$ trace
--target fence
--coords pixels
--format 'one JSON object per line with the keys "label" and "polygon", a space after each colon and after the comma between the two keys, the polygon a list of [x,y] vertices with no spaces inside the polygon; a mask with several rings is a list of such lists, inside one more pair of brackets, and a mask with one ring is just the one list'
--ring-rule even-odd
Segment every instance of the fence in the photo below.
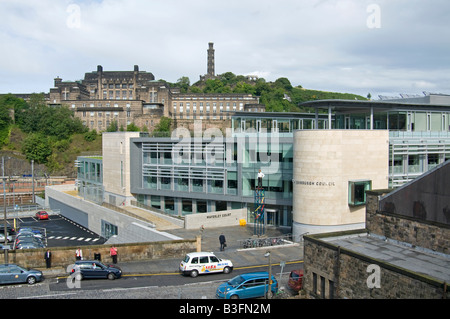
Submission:
{"label": "fence", "polygon": [[260,238],[250,238],[242,240],[239,240],[239,246],[243,249],[250,248],[254,248],[265,247],[283,245],[292,243],[292,235],[290,234],[286,234],[286,235],[274,237]]}

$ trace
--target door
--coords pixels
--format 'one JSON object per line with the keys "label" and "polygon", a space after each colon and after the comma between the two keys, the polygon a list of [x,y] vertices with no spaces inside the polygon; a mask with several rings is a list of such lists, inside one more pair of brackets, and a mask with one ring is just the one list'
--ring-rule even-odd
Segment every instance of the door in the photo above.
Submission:
{"label": "door", "polygon": [[267,209],[265,210],[266,216],[266,225],[277,226],[279,226],[279,211],[275,209]]}
{"label": "door", "polygon": [[209,256],[210,262],[210,271],[213,272],[219,272],[223,271],[223,267],[219,267],[218,265],[219,263],[219,259],[217,257],[213,256]]}
{"label": "door", "polygon": [[9,274],[7,277],[7,282],[10,283],[15,283],[26,282],[27,274],[19,267],[15,265],[9,265]]}

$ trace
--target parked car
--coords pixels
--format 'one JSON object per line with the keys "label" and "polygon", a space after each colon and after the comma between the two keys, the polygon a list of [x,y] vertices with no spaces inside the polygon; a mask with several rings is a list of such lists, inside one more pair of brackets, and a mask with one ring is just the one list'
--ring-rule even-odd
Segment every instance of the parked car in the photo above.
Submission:
{"label": "parked car", "polygon": [[77,279],[102,278],[106,278],[112,280],[116,279],[121,277],[122,273],[121,269],[114,265],[106,265],[97,260],[85,260],[81,261],[76,261],[71,271],[71,273],[75,275]]}
{"label": "parked car", "polygon": [[14,244],[14,249],[28,249],[41,248],[45,248],[46,246],[43,242],[37,239],[25,238],[27,239],[16,239],[16,240]]}
{"label": "parked car", "polygon": [[39,229],[29,228],[20,228],[17,234],[17,236],[28,234],[33,234],[34,236],[42,238],[46,236],[41,232],[43,231]]}
{"label": "parked car", "polygon": [[43,275],[41,271],[32,269],[27,269],[23,267],[19,266],[15,264],[0,264],[0,284],[23,283],[33,284],[42,280],[43,280]]}
{"label": "parked car", "polygon": [[[13,226],[9,224],[7,224],[7,233],[11,234],[15,234],[15,230]],[[0,232],[3,233],[4,233],[4,223],[1,223],[0,226]]]}
{"label": "parked car", "polygon": [[224,260],[217,257],[211,252],[196,252],[187,254],[181,262],[179,267],[179,271],[184,275],[189,275],[194,278],[201,274],[209,274],[213,273],[222,272],[228,274],[233,270],[233,263],[229,260]]}
{"label": "parked car", "polygon": [[[0,243],[4,243],[5,241],[5,237],[4,233],[0,233]],[[10,242],[12,241],[12,236],[8,234],[7,235],[7,241]]]}
{"label": "parked car", "polygon": [[48,220],[49,218],[49,216],[47,212],[45,211],[38,211],[35,215],[36,218],[40,220]]}
{"label": "parked car", "polygon": [[303,270],[302,269],[298,269],[296,270],[292,270],[290,273],[288,281],[288,286],[293,290],[297,292],[302,289],[303,274]]}
{"label": "parked car", "polygon": [[[269,276],[268,272],[253,272],[239,275],[224,283],[219,286],[216,291],[216,296],[221,299],[237,299],[252,298],[265,297],[269,289],[269,281],[268,283]],[[272,280],[271,289],[272,293],[276,293],[278,290],[278,283],[272,274]]]}

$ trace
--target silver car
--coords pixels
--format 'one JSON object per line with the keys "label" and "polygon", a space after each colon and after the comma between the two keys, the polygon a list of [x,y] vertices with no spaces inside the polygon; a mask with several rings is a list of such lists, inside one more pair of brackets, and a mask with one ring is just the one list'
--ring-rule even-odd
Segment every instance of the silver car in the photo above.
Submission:
{"label": "silver car", "polygon": [[30,284],[30,285],[43,280],[43,275],[41,271],[32,269],[27,269],[22,267],[15,264],[0,264],[0,284],[22,283],[26,283]]}

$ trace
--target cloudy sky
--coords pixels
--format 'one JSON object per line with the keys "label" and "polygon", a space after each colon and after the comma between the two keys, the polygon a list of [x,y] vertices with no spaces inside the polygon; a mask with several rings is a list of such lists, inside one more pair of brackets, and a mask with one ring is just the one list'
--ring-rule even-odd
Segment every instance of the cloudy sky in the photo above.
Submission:
{"label": "cloudy sky", "polygon": [[97,70],[97,65],[102,65],[104,71],[133,70],[133,65],[139,65],[140,70],[152,72],[156,78],[174,82],[186,75],[193,84],[206,72],[208,42],[214,42],[216,74],[228,72],[257,75],[271,82],[282,76],[288,78],[294,86],[300,85],[305,88],[366,95],[370,92],[374,99],[379,95],[420,94],[424,91],[450,94],[450,2],[446,0],[231,0],[224,1],[204,0],[0,0],[0,93],[48,92],[53,85],[53,79],[58,76],[65,80],[78,80],[84,78],[84,73]]}

